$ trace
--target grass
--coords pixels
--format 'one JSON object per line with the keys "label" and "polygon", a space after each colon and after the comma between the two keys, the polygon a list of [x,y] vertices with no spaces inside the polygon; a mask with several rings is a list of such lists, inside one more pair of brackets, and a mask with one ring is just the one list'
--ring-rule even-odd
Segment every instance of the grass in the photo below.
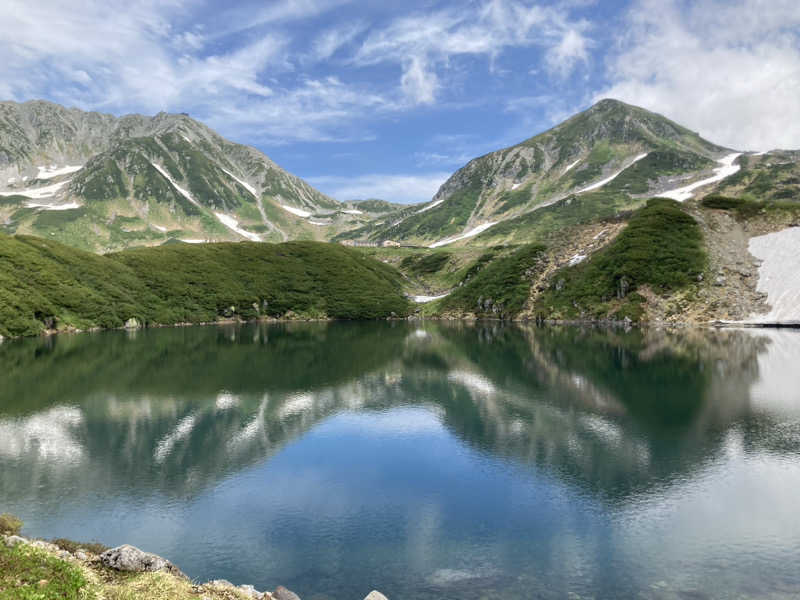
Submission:
{"label": "grass", "polygon": [[511,318],[521,311],[530,293],[530,279],[535,269],[540,263],[545,247],[540,244],[528,244],[507,255],[492,260],[493,254],[488,253],[478,259],[468,275],[466,283],[456,289],[448,296],[439,302],[438,311],[444,313],[455,312],[502,318]]}
{"label": "grass", "polygon": [[767,212],[774,211],[787,211],[800,213],[800,203],[788,201],[758,201],[743,197],[731,197],[719,194],[712,194],[703,198],[700,203],[702,207],[713,209],[729,211],[735,215],[738,219],[747,220]]}
{"label": "grass", "polygon": [[635,291],[645,284],[657,292],[666,293],[688,286],[704,269],[706,260],[700,228],[692,217],[683,211],[678,203],[665,199],[653,199],[632,216],[626,229],[607,247],[582,264],[562,269],[553,277],[551,286],[537,299],[536,308],[537,317],[555,319],[592,319],[603,318],[640,320],[644,314],[643,297]]}
{"label": "grass", "polygon": [[284,244],[232,243],[196,245],[173,244],[156,248],[135,249],[101,257],[37,237],[0,235],[0,335],[16,337],[41,333],[45,329],[119,328],[132,317],[147,325],[214,321],[222,317],[256,318],[293,316],[342,319],[373,319],[408,314],[408,303],[402,292],[402,277],[391,267],[340,245],[315,242],[289,242]]}
{"label": "grass", "polygon": [[70,564],[27,544],[19,544],[11,548],[0,541],[0,600],[77,600],[97,597],[93,594],[86,594],[88,581],[79,567]]}

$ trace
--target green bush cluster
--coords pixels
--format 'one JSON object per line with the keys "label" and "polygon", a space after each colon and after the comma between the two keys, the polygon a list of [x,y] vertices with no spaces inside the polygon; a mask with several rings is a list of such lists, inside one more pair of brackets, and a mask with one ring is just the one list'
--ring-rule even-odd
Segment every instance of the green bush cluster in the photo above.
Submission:
{"label": "green bush cluster", "polygon": [[470,278],[462,285],[441,301],[439,310],[444,312],[453,311],[472,313],[482,316],[505,318],[511,318],[520,312],[529,295],[531,270],[539,265],[545,249],[542,244],[527,244],[507,255],[491,260],[492,255],[486,260],[479,259],[475,264],[479,267],[470,273]]}
{"label": "green bush cluster", "polygon": [[6,513],[0,515],[0,534],[7,535],[18,535],[22,528],[23,524],[21,520],[13,515]]}
{"label": "green bush cluster", "polygon": [[651,200],[632,216],[627,227],[611,244],[584,263],[562,269],[552,278],[551,285],[537,300],[537,315],[543,318],[630,318],[635,321],[641,318],[644,298],[635,291],[641,286],[647,285],[659,292],[670,292],[689,285],[704,270],[706,259],[701,231],[694,219],[672,200],[658,198]]}
{"label": "green bush cluster", "polygon": [[7,336],[36,335],[46,328],[119,328],[131,317],[146,325],[213,321],[222,316],[249,319],[260,317],[281,317],[290,312],[302,316],[342,319],[369,319],[408,314],[408,300],[403,296],[401,276],[391,267],[343,246],[316,242],[290,242],[282,244],[234,243],[196,245],[172,244],[154,248],[135,249],[104,256],[93,255],[49,240],[26,236],[0,236],[0,334]]}

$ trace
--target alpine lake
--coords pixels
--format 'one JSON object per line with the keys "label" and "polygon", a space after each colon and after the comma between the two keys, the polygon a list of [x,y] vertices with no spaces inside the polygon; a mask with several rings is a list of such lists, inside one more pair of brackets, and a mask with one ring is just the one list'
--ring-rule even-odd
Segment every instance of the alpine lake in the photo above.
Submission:
{"label": "alpine lake", "polygon": [[490,323],[399,322],[333,323],[231,325],[91,333],[3,342],[0,351],[0,510],[23,518],[25,535],[133,545],[170,559],[188,575],[203,581],[220,578],[266,590],[285,584],[306,600],[359,599],[376,588],[392,599],[642,598],[673,599],[800,598],[800,332],[785,330],[614,330],[585,327],[528,327]]}

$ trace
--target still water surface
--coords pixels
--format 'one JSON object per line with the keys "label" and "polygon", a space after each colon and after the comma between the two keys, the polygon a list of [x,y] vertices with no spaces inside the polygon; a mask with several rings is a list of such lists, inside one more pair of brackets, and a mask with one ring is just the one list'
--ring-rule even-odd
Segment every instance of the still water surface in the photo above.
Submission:
{"label": "still water surface", "polygon": [[28,535],[132,544],[168,557],[193,578],[223,578],[269,590],[283,583],[306,599],[360,599],[375,587],[394,599],[461,598],[796,598],[800,596],[800,333],[787,331],[637,332],[429,323],[336,323],[172,329],[65,336],[0,344],[0,509],[23,517]]}

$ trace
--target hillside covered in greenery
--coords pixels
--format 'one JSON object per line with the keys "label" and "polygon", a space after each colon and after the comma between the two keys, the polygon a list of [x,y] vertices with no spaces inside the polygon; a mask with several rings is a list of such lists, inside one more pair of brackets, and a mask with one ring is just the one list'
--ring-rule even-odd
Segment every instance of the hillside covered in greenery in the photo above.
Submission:
{"label": "hillside covered in greenery", "polygon": [[646,285],[657,293],[671,292],[688,286],[702,274],[707,262],[702,233],[696,221],[675,201],[656,197],[633,215],[624,231],[610,244],[583,263],[562,269],[551,278],[549,287],[537,300],[536,307],[537,317],[552,319],[630,319],[636,321],[642,317],[645,298],[638,292]]}
{"label": "hillside covered in greenery", "polygon": [[33,237],[0,235],[0,336],[36,335],[47,329],[119,328],[132,318],[145,325],[216,321],[220,317],[248,319],[291,316],[342,319],[373,319],[408,313],[408,302],[402,291],[400,275],[387,265],[343,246],[314,242],[290,242],[281,244],[231,243],[195,245],[175,244],[100,256],[74,249],[50,240]]}

